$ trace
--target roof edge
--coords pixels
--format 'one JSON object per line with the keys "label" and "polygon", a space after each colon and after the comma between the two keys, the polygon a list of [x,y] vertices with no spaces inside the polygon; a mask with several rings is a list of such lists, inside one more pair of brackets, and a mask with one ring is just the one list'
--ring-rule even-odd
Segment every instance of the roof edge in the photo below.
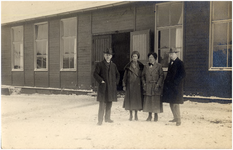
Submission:
{"label": "roof edge", "polygon": [[109,8],[112,7],[126,4],[133,3],[133,1],[120,1],[122,2],[117,2],[113,4],[108,4],[100,6],[90,7],[92,8],[87,8],[71,11],[70,11],[59,13],[43,16],[31,18],[19,20],[18,21],[14,21],[10,22],[2,23],[1,26],[10,25],[8,24],[18,23],[30,21],[38,19],[48,18],[57,16],[61,15],[65,15],[70,14],[90,11],[97,10],[105,8]]}

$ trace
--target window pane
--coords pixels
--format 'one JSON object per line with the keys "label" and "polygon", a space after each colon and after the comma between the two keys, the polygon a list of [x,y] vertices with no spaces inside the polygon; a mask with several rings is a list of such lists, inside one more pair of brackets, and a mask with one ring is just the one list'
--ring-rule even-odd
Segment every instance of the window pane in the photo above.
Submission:
{"label": "window pane", "polygon": [[228,44],[232,45],[232,22],[230,22],[229,25],[229,40]]}
{"label": "window pane", "polygon": [[69,60],[70,60],[69,65],[70,63],[70,68],[74,68],[74,55],[72,55]]}
{"label": "window pane", "polygon": [[18,28],[13,28],[13,42],[19,42],[23,41],[23,27],[16,27]]}
{"label": "window pane", "polygon": [[214,1],[213,4],[213,20],[229,19],[230,19],[232,15],[231,16],[232,8],[232,3],[230,2],[226,2]]}
{"label": "window pane", "polygon": [[63,55],[63,68],[69,68],[69,55]]}
{"label": "window pane", "polygon": [[171,8],[170,12],[171,16],[171,25],[181,25],[182,23],[182,4],[180,3],[174,3],[176,4],[171,4]]}
{"label": "window pane", "polygon": [[159,60],[163,68],[164,67],[168,67],[168,63],[170,62],[169,53],[168,54],[169,50],[167,47],[167,49],[163,49],[159,50],[159,58],[160,56]]}
{"label": "window pane", "polygon": [[47,50],[47,42],[45,41],[37,41],[36,44],[36,49],[37,55],[46,55],[47,53],[46,48]]}
{"label": "window pane", "polygon": [[169,24],[169,6],[171,5],[159,5],[158,8],[158,24],[156,25],[161,26],[168,26]]}
{"label": "window pane", "polygon": [[220,24],[214,24],[213,29],[214,35],[213,39],[214,37],[214,45],[226,45],[227,43],[227,23],[224,23]]}
{"label": "window pane", "polygon": [[228,67],[232,67],[232,47],[230,46],[228,50]]}
{"label": "window pane", "polygon": [[227,46],[216,46],[214,47],[213,56],[213,67],[227,67]]}
{"label": "window pane", "polygon": [[37,57],[37,69],[44,68],[46,68],[46,56],[41,56]]}
{"label": "window pane", "polygon": [[169,48],[169,30],[162,30],[160,31],[159,32],[159,47],[160,49],[165,48]]}
{"label": "window pane", "polygon": [[47,39],[48,39],[48,24],[46,23],[47,24],[36,25],[35,28],[36,34],[35,32],[36,36],[36,40]]}
{"label": "window pane", "polygon": [[182,45],[183,37],[182,39],[183,35],[182,32],[182,28],[173,28],[175,29],[171,29],[171,35],[170,42],[171,40],[170,47],[173,48],[177,48],[175,49],[180,48],[182,47]]}
{"label": "window pane", "polygon": [[23,45],[20,43],[16,43],[18,44],[13,44],[13,63],[14,69],[18,69],[23,68]]}
{"label": "window pane", "polygon": [[64,40],[64,54],[74,54],[75,48],[75,40],[72,38],[67,38],[65,39]]}
{"label": "window pane", "polygon": [[76,31],[77,28],[76,25],[77,27],[77,23],[76,19],[65,19],[67,20],[62,20],[63,26],[63,36],[67,37],[72,36],[76,36],[77,29]]}

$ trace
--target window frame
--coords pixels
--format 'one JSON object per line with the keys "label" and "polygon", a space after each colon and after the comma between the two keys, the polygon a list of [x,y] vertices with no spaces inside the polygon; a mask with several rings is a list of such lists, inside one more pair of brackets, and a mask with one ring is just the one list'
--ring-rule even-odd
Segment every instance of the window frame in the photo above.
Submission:
{"label": "window frame", "polygon": [[[176,29],[181,28],[182,32],[182,42],[181,46],[182,45],[179,59],[183,60],[184,50],[183,52],[184,48],[184,26],[183,28],[184,24],[184,2],[176,1],[178,2],[167,2],[159,3],[155,4],[155,13],[156,11],[155,18],[155,37],[156,37],[154,42],[155,44],[155,51],[158,55],[159,58],[159,47],[158,49],[159,43],[158,44],[159,40],[158,42],[159,36],[158,38],[159,34],[159,31],[165,30],[169,30],[169,45],[168,49],[172,48],[171,47],[171,31],[172,29]],[[181,3],[182,7],[181,13],[182,21],[181,25],[171,25],[158,27],[157,25],[158,23],[158,17],[157,17],[159,12],[156,10],[158,10],[158,6],[163,5],[168,5],[175,4],[177,3]],[[169,21],[171,21],[171,17],[170,8],[169,11]],[[164,72],[165,71],[168,71],[168,67],[163,67]],[[159,59],[155,60],[158,62]]]}
{"label": "window frame", "polygon": [[[213,42],[214,38],[214,27],[212,27],[216,24],[220,24],[227,23],[227,53],[227,61],[228,59],[228,50],[230,45],[228,44],[229,38],[229,31],[230,27],[229,24],[232,23],[232,17],[231,19],[213,20],[213,14],[214,12],[213,3],[211,0],[210,5],[210,21],[209,38],[209,60],[208,71],[232,71],[232,67],[213,67],[213,56],[214,40]],[[227,2],[229,1],[225,1],[223,2]]]}
{"label": "window frame", "polygon": [[[75,36],[67,36],[69,37],[62,36],[62,34],[60,34],[60,71],[76,71],[77,69],[77,29],[78,31],[77,24],[77,17],[72,17],[68,18],[65,18],[60,20],[60,32],[62,33],[63,31],[62,21],[67,20],[75,19],[76,23],[75,28],[76,26],[76,31]],[[63,50],[64,44],[63,39],[73,39],[74,41],[74,68],[63,68],[63,64],[64,48]]]}
{"label": "window frame", "polygon": [[[48,22],[42,22],[38,23],[35,23],[34,26],[34,71],[48,71],[48,62],[49,64],[48,55],[49,55],[48,52],[48,31],[47,34],[47,39],[37,40],[36,39],[36,30],[35,26],[44,24],[48,24],[47,25],[49,28]],[[36,52],[37,48],[36,43],[38,41],[46,41],[46,68],[42,68],[41,69],[39,68],[38,70],[37,65],[37,56]]]}
{"label": "window frame", "polygon": [[[11,71],[24,71],[24,29],[23,25],[19,25],[21,26],[17,26],[11,27]],[[23,50],[22,57],[23,64],[22,68],[18,69],[15,69],[14,66],[14,43],[17,43],[22,44],[22,52]],[[14,29],[15,29],[18,28],[22,28],[22,41],[16,42],[14,42]],[[21,55],[20,56],[21,58]]]}

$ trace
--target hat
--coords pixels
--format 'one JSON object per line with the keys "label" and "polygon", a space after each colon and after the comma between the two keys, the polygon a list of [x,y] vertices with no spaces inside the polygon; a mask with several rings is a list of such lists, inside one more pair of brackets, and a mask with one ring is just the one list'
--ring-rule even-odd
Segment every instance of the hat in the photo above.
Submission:
{"label": "hat", "polygon": [[169,52],[167,53],[178,53],[180,51],[176,50],[174,49],[176,48],[171,48]]}
{"label": "hat", "polygon": [[138,56],[138,60],[140,57],[140,53],[137,51],[133,51],[131,55],[131,59],[133,55],[136,54]]}
{"label": "hat", "polygon": [[112,48],[108,48],[102,52],[105,54],[109,54],[113,55],[113,51]]}

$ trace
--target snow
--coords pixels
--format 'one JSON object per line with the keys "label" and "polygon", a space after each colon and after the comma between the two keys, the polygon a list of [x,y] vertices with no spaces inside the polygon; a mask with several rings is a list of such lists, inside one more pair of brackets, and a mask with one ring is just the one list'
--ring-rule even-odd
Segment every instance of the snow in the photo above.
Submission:
{"label": "snow", "polygon": [[152,149],[232,149],[232,104],[206,103],[202,103],[187,101],[181,106],[181,110],[182,122],[181,126],[176,126],[175,123],[167,122],[172,119],[172,114],[168,103],[163,103],[164,112],[159,115],[159,122],[149,122],[145,121],[148,114],[142,111],[138,112],[139,121],[129,121],[129,112],[122,108],[123,102],[123,98],[119,97],[117,102],[113,102],[111,117],[115,123],[107,123],[103,122],[102,126],[97,126],[97,121],[98,103],[95,96],[87,95],[52,95],[34,94],[30,95],[24,94],[14,94],[16,95],[1,96],[2,122],[2,148],[7,149],[62,149]]}

